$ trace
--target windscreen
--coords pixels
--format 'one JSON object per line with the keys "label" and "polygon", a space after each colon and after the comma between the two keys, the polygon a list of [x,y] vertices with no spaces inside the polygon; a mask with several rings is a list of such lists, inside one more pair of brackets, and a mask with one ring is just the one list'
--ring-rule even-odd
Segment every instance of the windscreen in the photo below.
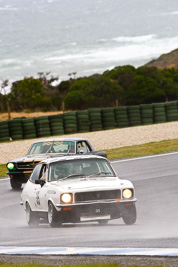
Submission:
{"label": "windscreen", "polygon": [[116,176],[112,168],[107,160],[103,159],[78,159],[76,160],[70,160],[60,161],[50,164],[49,173],[49,181],[53,181],[55,180],[69,178],[67,179],[72,179],[76,177],[91,177],[96,176],[111,177]]}
{"label": "windscreen", "polygon": [[75,154],[75,142],[71,141],[45,141],[47,142],[42,142],[34,143],[28,153],[28,155],[32,155],[43,154],[50,153],[67,154]]}

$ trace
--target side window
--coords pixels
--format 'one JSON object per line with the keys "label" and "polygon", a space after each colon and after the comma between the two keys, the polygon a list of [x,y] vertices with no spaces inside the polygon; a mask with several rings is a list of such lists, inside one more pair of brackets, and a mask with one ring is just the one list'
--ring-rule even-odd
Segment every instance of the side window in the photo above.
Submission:
{"label": "side window", "polygon": [[81,141],[83,142],[78,142],[77,145],[77,153],[82,154],[84,153],[85,154],[90,152],[91,151],[88,145],[85,141]]}
{"label": "side window", "polygon": [[39,179],[39,175],[41,170],[42,165],[40,164],[36,166],[33,171],[30,177],[30,181],[34,183],[35,183],[35,180]]}
{"label": "side window", "polygon": [[44,180],[46,180],[46,176],[47,166],[46,164],[43,164],[41,168],[40,175],[39,174],[39,179]]}

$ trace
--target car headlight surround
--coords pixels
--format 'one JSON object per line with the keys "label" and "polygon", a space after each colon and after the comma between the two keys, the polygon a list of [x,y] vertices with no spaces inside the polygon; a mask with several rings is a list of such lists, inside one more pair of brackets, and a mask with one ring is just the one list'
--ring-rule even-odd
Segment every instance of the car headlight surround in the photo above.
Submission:
{"label": "car headlight surround", "polygon": [[123,196],[123,198],[128,199],[132,198],[133,194],[133,191],[132,190],[127,188],[128,189],[124,189],[122,194]]}
{"label": "car headlight surround", "polygon": [[73,198],[71,193],[64,193],[61,195],[61,199],[62,203],[66,204],[70,204],[72,202]]}
{"label": "car headlight surround", "polygon": [[7,164],[8,171],[9,170],[13,170],[15,167],[14,163],[11,162]]}

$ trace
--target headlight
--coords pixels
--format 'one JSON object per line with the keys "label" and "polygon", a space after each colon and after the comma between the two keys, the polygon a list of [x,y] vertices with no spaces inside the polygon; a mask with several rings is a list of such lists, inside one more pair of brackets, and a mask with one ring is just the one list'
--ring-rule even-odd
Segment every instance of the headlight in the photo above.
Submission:
{"label": "headlight", "polygon": [[13,163],[9,163],[8,162],[7,167],[9,170],[13,170],[15,166],[14,165]]}
{"label": "headlight", "polygon": [[61,195],[61,199],[63,203],[67,204],[72,202],[72,195],[73,194],[65,193]]}
{"label": "headlight", "polygon": [[124,189],[123,192],[123,197],[126,199],[128,199],[132,197],[132,190],[128,189]]}

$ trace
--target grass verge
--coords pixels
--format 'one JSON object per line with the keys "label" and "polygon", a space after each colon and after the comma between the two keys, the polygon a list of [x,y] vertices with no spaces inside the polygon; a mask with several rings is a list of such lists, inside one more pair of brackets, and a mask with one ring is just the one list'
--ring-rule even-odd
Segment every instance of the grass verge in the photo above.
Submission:
{"label": "grass verge", "polygon": [[129,158],[141,156],[159,154],[169,152],[178,151],[178,139],[172,139],[174,140],[169,140],[157,142],[147,143],[148,144],[130,146],[126,147],[118,148],[107,150],[106,149],[109,161],[110,160],[126,158]]}
{"label": "grass verge", "polygon": [[6,172],[7,172],[6,164],[1,164],[0,167],[0,177],[2,177],[7,176]]}
{"label": "grass verge", "polygon": [[[159,154],[169,152],[178,151],[178,139],[172,139],[174,140],[169,140],[157,142],[147,143],[147,144],[131,146],[119,148],[112,149],[106,150],[108,157],[109,160],[119,159],[136,157],[141,156]],[[2,164],[1,166],[0,164],[0,177],[7,176],[6,174],[7,170],[6,168],[6,164]]]}

